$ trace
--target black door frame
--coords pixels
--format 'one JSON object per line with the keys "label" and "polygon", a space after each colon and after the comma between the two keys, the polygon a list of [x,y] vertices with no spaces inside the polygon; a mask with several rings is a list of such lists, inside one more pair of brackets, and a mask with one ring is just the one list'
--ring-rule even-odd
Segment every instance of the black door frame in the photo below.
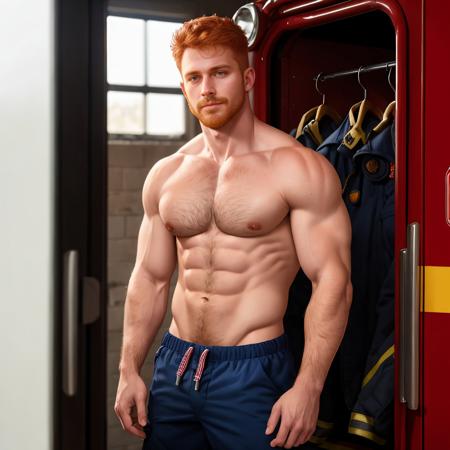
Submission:
{"label": "black door frame", "polygon": [[[57,301],[54,309],[55,337],[54,433],[54,448],[65,450],[105,450],[107,440],[106,391],[107,331],[107,166],[106,99],[106,0],[57,0],[55,4],[56,80],[56,111],[57,123],[55,140],[56,144],[56,245],[55,266]],[[75,342],[76,354],[75,358],[76,390],[74,395],[68,395],[63,389],[65,346],[67,331],[63,326],[66,309],[63,305],[67,291],[64,281],[64,256],[70,249],[78,252],[76,287],[76,318],[77,332]]]}

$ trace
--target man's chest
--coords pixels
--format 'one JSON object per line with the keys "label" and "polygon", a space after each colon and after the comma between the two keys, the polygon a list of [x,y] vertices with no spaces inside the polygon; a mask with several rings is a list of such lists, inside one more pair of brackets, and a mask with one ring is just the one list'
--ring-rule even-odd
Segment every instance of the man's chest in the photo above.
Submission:
{"label": "man's chest", "polygon": [[277,178],[267,161],[260,158],[241,158],[236,161],[228,161],[220,167],[209,162],[191,161],[181,165],[177,170],[162,186],[160,193],[159,210],[160,216],[167,229],[177,236],[190,236],[208,231],[211,226],[215,226],[224,233],[244,237],[265,235],[279,225],[289,210],[277,187]]}

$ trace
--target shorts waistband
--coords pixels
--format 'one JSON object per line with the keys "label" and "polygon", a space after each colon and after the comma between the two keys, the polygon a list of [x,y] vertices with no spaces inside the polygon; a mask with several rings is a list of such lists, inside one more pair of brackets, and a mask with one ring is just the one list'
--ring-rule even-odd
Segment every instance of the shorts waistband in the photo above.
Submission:
{"label": "shorts waistband", "polygon": [[209,349],[208,359],[213,360],[233,360],[246,359],[254,357],[258,357],[267,355],[288,349],[288,338],[286,332],[277,338],[257,343],[234,346],[209,346],[183,340],[173,335],[168,331],[164,334],[161,345],[171,349],[183,355],[190,346],[194,347],[194,353],[202,352],[206,349]]}

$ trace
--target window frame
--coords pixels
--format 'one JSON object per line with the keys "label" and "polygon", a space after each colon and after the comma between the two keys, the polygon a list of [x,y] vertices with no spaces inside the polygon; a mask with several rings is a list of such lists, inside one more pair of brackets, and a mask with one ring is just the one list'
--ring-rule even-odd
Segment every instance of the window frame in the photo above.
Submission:
{"label": "window frame", "polygon": [[[145,84],[141,86],[114,84],[108,83],[107,72],[107,62],[106,65],[106,96],[110,91],[121,92],[125,92],[140,93],[144,94],[143,118],[144,122],[144,134],[115,133],[107,133],[108,142],[119,141],[126,141],[147,142],[161,141],[174,142],[187,140],[193,136],[197,130],[193,119],[185,100],[184,108],[185,133],[181,135],[176,135],[160,134],[162,135],[149,134],[146,132],[147,116],[147,109],[146,94],[150,93],[169,94],[179,94],[183,95],[181,88],[157,86],[147,86],[148,69],[147,65],[148,61],[147,38],[147,23],[145,23],[144,30],[144,75]],[[182,23],[187,19],[183,17],[175,16],[165,16],[142,13],[129,12],[119,11],[114,8],[108,8],[106,16],[106,21],[110,17],[118,17],[148,21],[150,20],[163,22]]]}

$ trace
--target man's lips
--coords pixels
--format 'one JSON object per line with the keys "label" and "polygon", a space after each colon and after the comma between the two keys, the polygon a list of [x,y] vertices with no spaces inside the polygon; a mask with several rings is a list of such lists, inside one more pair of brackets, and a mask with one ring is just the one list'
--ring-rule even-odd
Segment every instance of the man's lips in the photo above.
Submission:
{"label": "man's lips", "polygon": [[217,106],[223,104],[223,102],[216,102],[214,103],[209,103],[201,106],[201,108],[209,107],[213,106]]}

